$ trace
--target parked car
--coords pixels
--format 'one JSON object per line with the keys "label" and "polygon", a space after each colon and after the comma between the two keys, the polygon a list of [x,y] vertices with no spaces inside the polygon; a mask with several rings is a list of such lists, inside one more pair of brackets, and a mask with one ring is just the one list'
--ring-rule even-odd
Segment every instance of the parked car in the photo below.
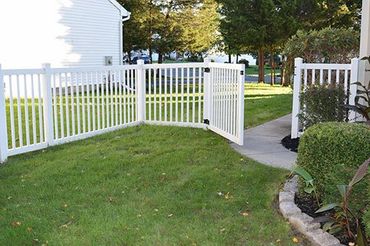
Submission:
{"label": "parked car", "polygon": [[151,60],[149,56],[145,55],[140,55],[142,56],[138,56],[134,57],[131,61],[131,64],[137,64],[137,61],[140,60],[144,60],[144,64],[150,64],[151,62]]}

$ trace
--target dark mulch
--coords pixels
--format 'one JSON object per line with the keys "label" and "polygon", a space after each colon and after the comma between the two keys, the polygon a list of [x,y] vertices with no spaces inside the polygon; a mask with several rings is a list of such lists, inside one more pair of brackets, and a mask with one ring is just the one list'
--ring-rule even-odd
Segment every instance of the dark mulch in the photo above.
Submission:
{"label": "dark mulch", "polygon": [[319,207],[317,203],[310,195],[306,194],[302,194],[298,193],[295,197],[295,202],[297,206],[301,209],[303,213],[305,213],[313,218],[318,217],[318,214],[314,213],[319,209]]}
{"label": "dark mulch", "polygon": [[281,143],[283,146],[291,151],[296,152],[298,152],[299,140],[299,138],[293,139],[291,139],[291,135],[289,135],[285,137],[281,140]]}

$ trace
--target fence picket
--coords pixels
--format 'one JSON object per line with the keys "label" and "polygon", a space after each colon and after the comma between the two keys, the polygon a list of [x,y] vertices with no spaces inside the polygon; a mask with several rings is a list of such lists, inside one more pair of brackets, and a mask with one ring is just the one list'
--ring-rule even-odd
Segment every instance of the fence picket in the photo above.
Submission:
{"label": "fence picket", "polygon": [[[305,90],[309,86],[307,82],[307,71],[311,69],[311,85],[324,84],[326,79],[327,84],[332,84],[343,85],[343,89],[347,95],[349,92],[350,84],[353,78],[357,78],[358,68],[358,59],[353,59],[351,64],[344,64],[304,63],[301,58],[296,58],[295,61],[294,84],[293,101],[292,118],[291,137],[296,138],[300,136],[304,131],[304,127],[300,125],[298,114],[306,108],[301,109],[299,96],[301,92]],[[320,74],[319,75],[319,81],[316,81],[316,73]],[[350,117],[354,115],[350,112]],[[302,76],[302,69],[303,71],[303,79]],[[335,81],[334,78],[334,73],[335,75]],[[351,98],[351,93],[349,95]],[[352,89],[354,91],[353,86]]]}
{"label": "fence picket", "polygon": [[[44,148],[48,146],[81,139],[105,132],[137,124],[141,122],[181,126],[206,127],[202,119],[209,119],[209,128],[237,143],[240,133],[237,129],[240,124],[237,118],[241,116],[238,101],[243,99],[238,95],[239,85],[244,83],[236,74],[240,69],[240,65],[203,63],[145,65],[140,61],[138,65],[128,66],[117,66],[86,68],[50,68],[50,64],[44,64],[42,69],[0,70],[0,79],[4,82],[4,77],[9,86],[7,97],[10,121],[5,123],[5,129],[9,131],[10,141],[5,143],[6,148],[5,155],[0,147],[0,161],[6,160],[7,155],[13,155]],[[4,145],[4,141],[0,139],[0,145]],[[4,110],[6,106],[1,107],[0,101],[0,110]],[[207,65],[209,72],[204,70]]]}

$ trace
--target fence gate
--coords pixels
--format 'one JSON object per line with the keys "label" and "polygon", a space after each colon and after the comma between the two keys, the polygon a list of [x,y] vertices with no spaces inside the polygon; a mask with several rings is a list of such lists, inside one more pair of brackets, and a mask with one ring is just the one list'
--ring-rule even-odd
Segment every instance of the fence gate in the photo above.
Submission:
{"label": "fence gate", "polygon": [[206,86],[205,90],[206,100],[208,103],[208,109],[205,110],[205,119],[209,125],[209,129],[222,136],[240,145],[243,145],[244,115],[244,73],[245,69],[244,65],[236,64],[225,64],[209,63],[209,78],[205,80]]}

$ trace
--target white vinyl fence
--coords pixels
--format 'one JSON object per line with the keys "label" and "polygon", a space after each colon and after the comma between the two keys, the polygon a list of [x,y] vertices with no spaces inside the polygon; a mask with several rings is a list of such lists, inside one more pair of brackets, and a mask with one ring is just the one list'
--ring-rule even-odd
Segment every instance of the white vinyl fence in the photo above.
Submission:
{"label": "white vinyl fence", "polygon": [[[291,137],[292,139],[297,138],[302,134],[304,130],[298,116],[302,110],[301,108],[300,95],[308,86],[320,84],[333,84],[342,85],[347,96],[349,96],[349,103],[354,104],[357,88],[357,86],[352,83],[359,81],[359,59],[356,58],[351,60],[351,64],[343,64],[309,63],[303,63],[303,58],[295,58],[294,82],[293,101],[292,116]],[[349,112],[349,119],[355,119],[354,112]]]}
{"label": "white vinyl fence", "polygon": [[49,64],[45,64],[42,69],[32,69],[2,70],[0,65],[0,161],[4,162],[7,157],[93,136],[110,131],[143,123],[192,127],[208,128],[238,144],[243,144],[244,106],[244,65],[210,63],[162,64],[156,64],[144,65],[142,60],[138,65],[113,66],[85,68],[51,68]]}

